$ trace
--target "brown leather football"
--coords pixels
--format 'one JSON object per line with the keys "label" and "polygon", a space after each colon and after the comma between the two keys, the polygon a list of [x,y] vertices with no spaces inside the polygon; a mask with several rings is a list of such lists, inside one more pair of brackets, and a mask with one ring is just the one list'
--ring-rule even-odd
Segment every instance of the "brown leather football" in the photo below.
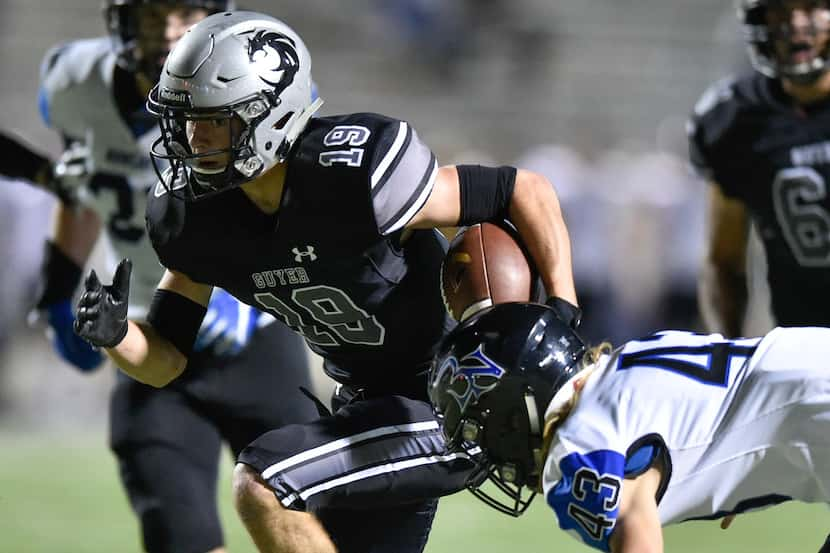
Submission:
{"label": "brown leather football", "polygon": [[532,301],[536,292],[536,275],[522,247],[512,233],[494,223],[483,223],[460,229],[451,242],[442,266],[442,290],[448,311],[458,321],[462,321],[481,309],[499,303],[515,301]]}

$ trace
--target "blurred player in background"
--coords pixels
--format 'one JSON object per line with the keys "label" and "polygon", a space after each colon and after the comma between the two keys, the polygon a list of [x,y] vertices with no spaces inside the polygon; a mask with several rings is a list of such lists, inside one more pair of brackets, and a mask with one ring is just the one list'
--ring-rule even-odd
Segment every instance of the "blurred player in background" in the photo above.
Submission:
{"label": "blurred player in background", "polygon": [[[153,292],[163,271],[147,236],[144,221],[147,192],[157,182],[148,154],[150,144],[160,135],[156,119],[145,110],[146,95],[158,78],[168,51],[190,25],[213,13],[233,8],[232,2],[219,0],[153,1],[110,0],[103,9],[110,36],[60,44],[47,53],[42,67],[41,110],[46,123],[62,135],[66,148],[55,168],[45,159],[17,143],[3,170],[49,187],[63,200],[57,211],[54,238],[46,245],[45,287],[38,305],[51,325],[54,347],[67,361],[83,371],[93,371],[106,357],[74,333],[71,299],[98,235],[105,235],[114,250],[112,258],[131,257],[135,266],[129,316],[143,319],[150,308]],[[120,476],[140,523],[145,550],[150,553],[223,551],[223,538],[216,502],[216,490],[221,444],[226,441],[234,455],[261,433],[286,424],[312,420],[316,414],[315,406],[297,388],[310,386],[306,349],[301,339],[267,315],[240,303],[220,288],[214,289],[186,376],[164,390],[153,389],[119,372],[110,405],[110,445],[119,460]]]}
{"label": "blurred player in background", "polygon": [[740,336],[747,305],[746,256],[749,221],[756,225],[766,253],[772,312],[776,323],[784,326],[830,325],[830,199],[827,188],[830,164],[830,3],[823,0],[741,0],[738,12],[755,70],[751,75],[719,81],[706,92],[695,107],[689,131],[691,161],[712,184],[709,194],[709,248],[700,288],[700,304],[709,329],[731,336]]}
{"label": "blurred player in background", "polygon": [[[700,306],[708,328],[732,336],[741,336],[747,310],[747,289],[746,262],[750,221],[756,228],[764,247],[773,321],[783,326],[830,325],[830,200],[826,183],[830,172],[830,3],[823,0],[740,0],[738,14],[755,73],[718,82],[705,93],[696,106],[689,129],[691,163],[712,183],[709,194],[709,249],[700,284]],[[825,547],[830,552],[830,536]]]}
{"label": "blurred player in background", "polygon": [[[466,451],[480,446],[478,477],[471,478],[473,494],[501,511],[518,517],[539,492],[556,514],[560,528],[594,548],[615,553],[663,551],[662,526],[690,520],[716,519],[793,500],[815,503],[830,503],[830,328],[777,328],[762,338],[724,339],[720,334],[703,335],[682,331],[664,331],[611,350],[609,343],[591,349],[545,305],[507,302],[493,307],[465,321],[445,339],[434,364],[430,382],[430,397],[442,420],[450,451]],[[494,486],[481,486],[486,479]]]}
{"label": "blurred player in background", "polygon": [[124,303],[129,295],[129,261],[122,262],[111,285],[105,286],[91,273],[78,306],[77,332],[108,351],[135,378],[162,387],[185,373],[192,345],[212,289],[207,283],[220,285],[248,304],[269,310],[306,338],[309,345],[324,358],[324,370],[341,384],[332,405],[334,413],[309,424],[289,426],[263,434],[242,451],[235,471],[234,488],[237,510],[261,552],[421,552],[426,544],[438,497],[464,488],[475,451],[449,454],[426,396],[428,368],[441,337],[454,325],[441,299],[440,270],[447,244],[436,228],[510,217],[534,258],[552,302],[573,325],[578,318],[567,232],[552,185],[538,174],[509,167],[438,166],[434,155],[407,122],[368,112],[312,118],[322,101],[312,99],[310,55],[299,35],[279,20],[253,12],[212,15],[192,28],[172,50],[157,87],[150,94],[149,107],[160,116],[164,133],[151,152],[162,178],[149,197],[147,220],[150,237],[166,270],[146,324],[125,320]]}

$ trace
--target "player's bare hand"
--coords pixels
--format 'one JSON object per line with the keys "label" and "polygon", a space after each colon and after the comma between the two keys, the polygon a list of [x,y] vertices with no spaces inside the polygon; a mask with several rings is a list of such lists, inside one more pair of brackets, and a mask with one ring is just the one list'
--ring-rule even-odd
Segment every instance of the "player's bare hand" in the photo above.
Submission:
{"label": "player's bare hand", "polygon": [[114,276],[112,285],[103,285],[93,269],[85,280],[85,291],[79,300],[74,328],[76,334],[96,346],[109,348],[115,346],[122,341],[128,329],[127,316],[129,289],[129,283],[132,264],[129,259],[124,259],[119,263]]}

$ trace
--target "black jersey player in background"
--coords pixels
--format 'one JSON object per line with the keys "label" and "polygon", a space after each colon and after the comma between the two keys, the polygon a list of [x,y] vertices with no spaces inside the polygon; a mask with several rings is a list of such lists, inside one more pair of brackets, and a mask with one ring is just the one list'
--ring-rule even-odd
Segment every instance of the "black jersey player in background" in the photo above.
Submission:
{"label": "black jersey player in background", "polygon": [[[701,309],[709,329],[734,337],[740,335],[747,307],[746,256],[749,223],[756,224],[766,255],[772,314],[776,324],[783,326],[830,326],[830,198],[827,187],[830,176],[830,10],[830,2],[823,0],[740,0],[738,13],[755,71],[741,78],[720,80],[706,92],[695,107],[689,129],[691,162],[711,181],[709,207],[709,249],[702,274],[700,289]],[[830,553],[829,535],[820,553]]]}
{"label": "black jersey player in background", "polygon": [[[113,253],[112,268],[122,256],[130,256],[135,264],[129,310],[131,317],[142,318],[149,309],[155,286],[163,273],[144,227],[144,208],[148,188],[157,181],[146,147],[160,134],[154,118],[145,108],[147,93],[158,78],[164,56],[189,25],[213,13],[234,7],[228,0],[108,0],[103,13],[111,35],[62,43],[49,51],[44,62],[40,104],[45,121],[60,134],[67,146],[54,172],[51,161],[19,145],[0,163],[0,172],[15,173],[46,186],[62,196],[45,265],[45,287],[39,304],[53,331],[53,344],[65,359],[81,370],[93,370],[105,357],[74,334],[72,296],[80,284],[84,266],[99,235],[105,235]],[[217,289],[213,292],[187,375],[161,391],[118,373],[109,404],[110,446],[118,461],[118,472],[140,526],[144,549],[150,553],[219,553],[225,549],[216,492],[223,441],[236,455],[252,440],[264,432],[285,424],[312,421],[317,412],[297,387],[310,385],[307,351],[301,339],[284,326]]]}
{"label": "black jersey player in background", "polygon": [[162,137],[150,153],[165,171],[149,198],[146,223],[165,272],[146,324],[126,321],[122,307],[129,290],[129,261],[123,262],[111,286],[103,286],[92,273],[79,303],[77,332],[102,347],[134,378],[161,387],[181,376],[212,285],[221,286],[246,303],[267,310],[305,337],[309,345],[325,358],[325,371],[343,385],[331,403],[335,411],[310,424],[289,426],[263,434],[240,454],[234,476],[234,495],[239,515],[262,552],[419,552],[424,548],[439,496],[463,489],[474,466],[469,457],[479,451],[449,453],[427,398],[426,381],[431,359],[442,337],[453,325],[442,302],[439,279],[446,244],[435,228],[509,216],[528,245],[559,314],[574,324],[577,318],[568,237],[553,188],[541,175],[511,168],[439,167],[433,154],[406,122],[372,113],[310,118],[322,102],[311,98],[310,56],[299,36],[282,22],[252,11],[213,15],[193,27],[174,48],[148,104],[161,117]]}
{"label": "black jersey player in background", "polygon": [[773,316],[777,325],[810,325],[827,326],[830,322],[830,196],[826,187],[830,177],[830,10],[827,1],[787,0],[742,0],[738,14],[745,33],[755,71],[740,78],[722,80],[711,87],[698,102],[689,128],[691,161],[711,181],[709,250],[701,282],[701,309],[710,328],[732,336],[740,335],[747,302],[745,262],[749,221],[756,225],[766,253]]}

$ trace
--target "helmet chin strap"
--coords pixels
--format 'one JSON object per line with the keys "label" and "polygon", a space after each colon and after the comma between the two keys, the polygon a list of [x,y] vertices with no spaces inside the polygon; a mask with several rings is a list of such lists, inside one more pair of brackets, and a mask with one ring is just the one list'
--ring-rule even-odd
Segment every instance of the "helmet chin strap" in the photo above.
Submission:
{"label": "helmet chin strap", "polygon": [[531,391],[527,391],[523,397],[526,409],[531,434],[535,436],[541,436],[540,416],[537,408],[534,394]]}
{"label": "helmet chin strap", "polygon": [[820,57],[810,61],[800,64],[793,69],[784,70],[780,71],[781,77],[800,85],[811,85],[820,79],[828,70],[827,63]]}
{"label": "helmet chin strap", "polygon": [[220,168],[216,169],[198,168],[195,166],[190,166],[194,173],[208,175],[214,175],[223,173],[227,170],[227,166]]}

